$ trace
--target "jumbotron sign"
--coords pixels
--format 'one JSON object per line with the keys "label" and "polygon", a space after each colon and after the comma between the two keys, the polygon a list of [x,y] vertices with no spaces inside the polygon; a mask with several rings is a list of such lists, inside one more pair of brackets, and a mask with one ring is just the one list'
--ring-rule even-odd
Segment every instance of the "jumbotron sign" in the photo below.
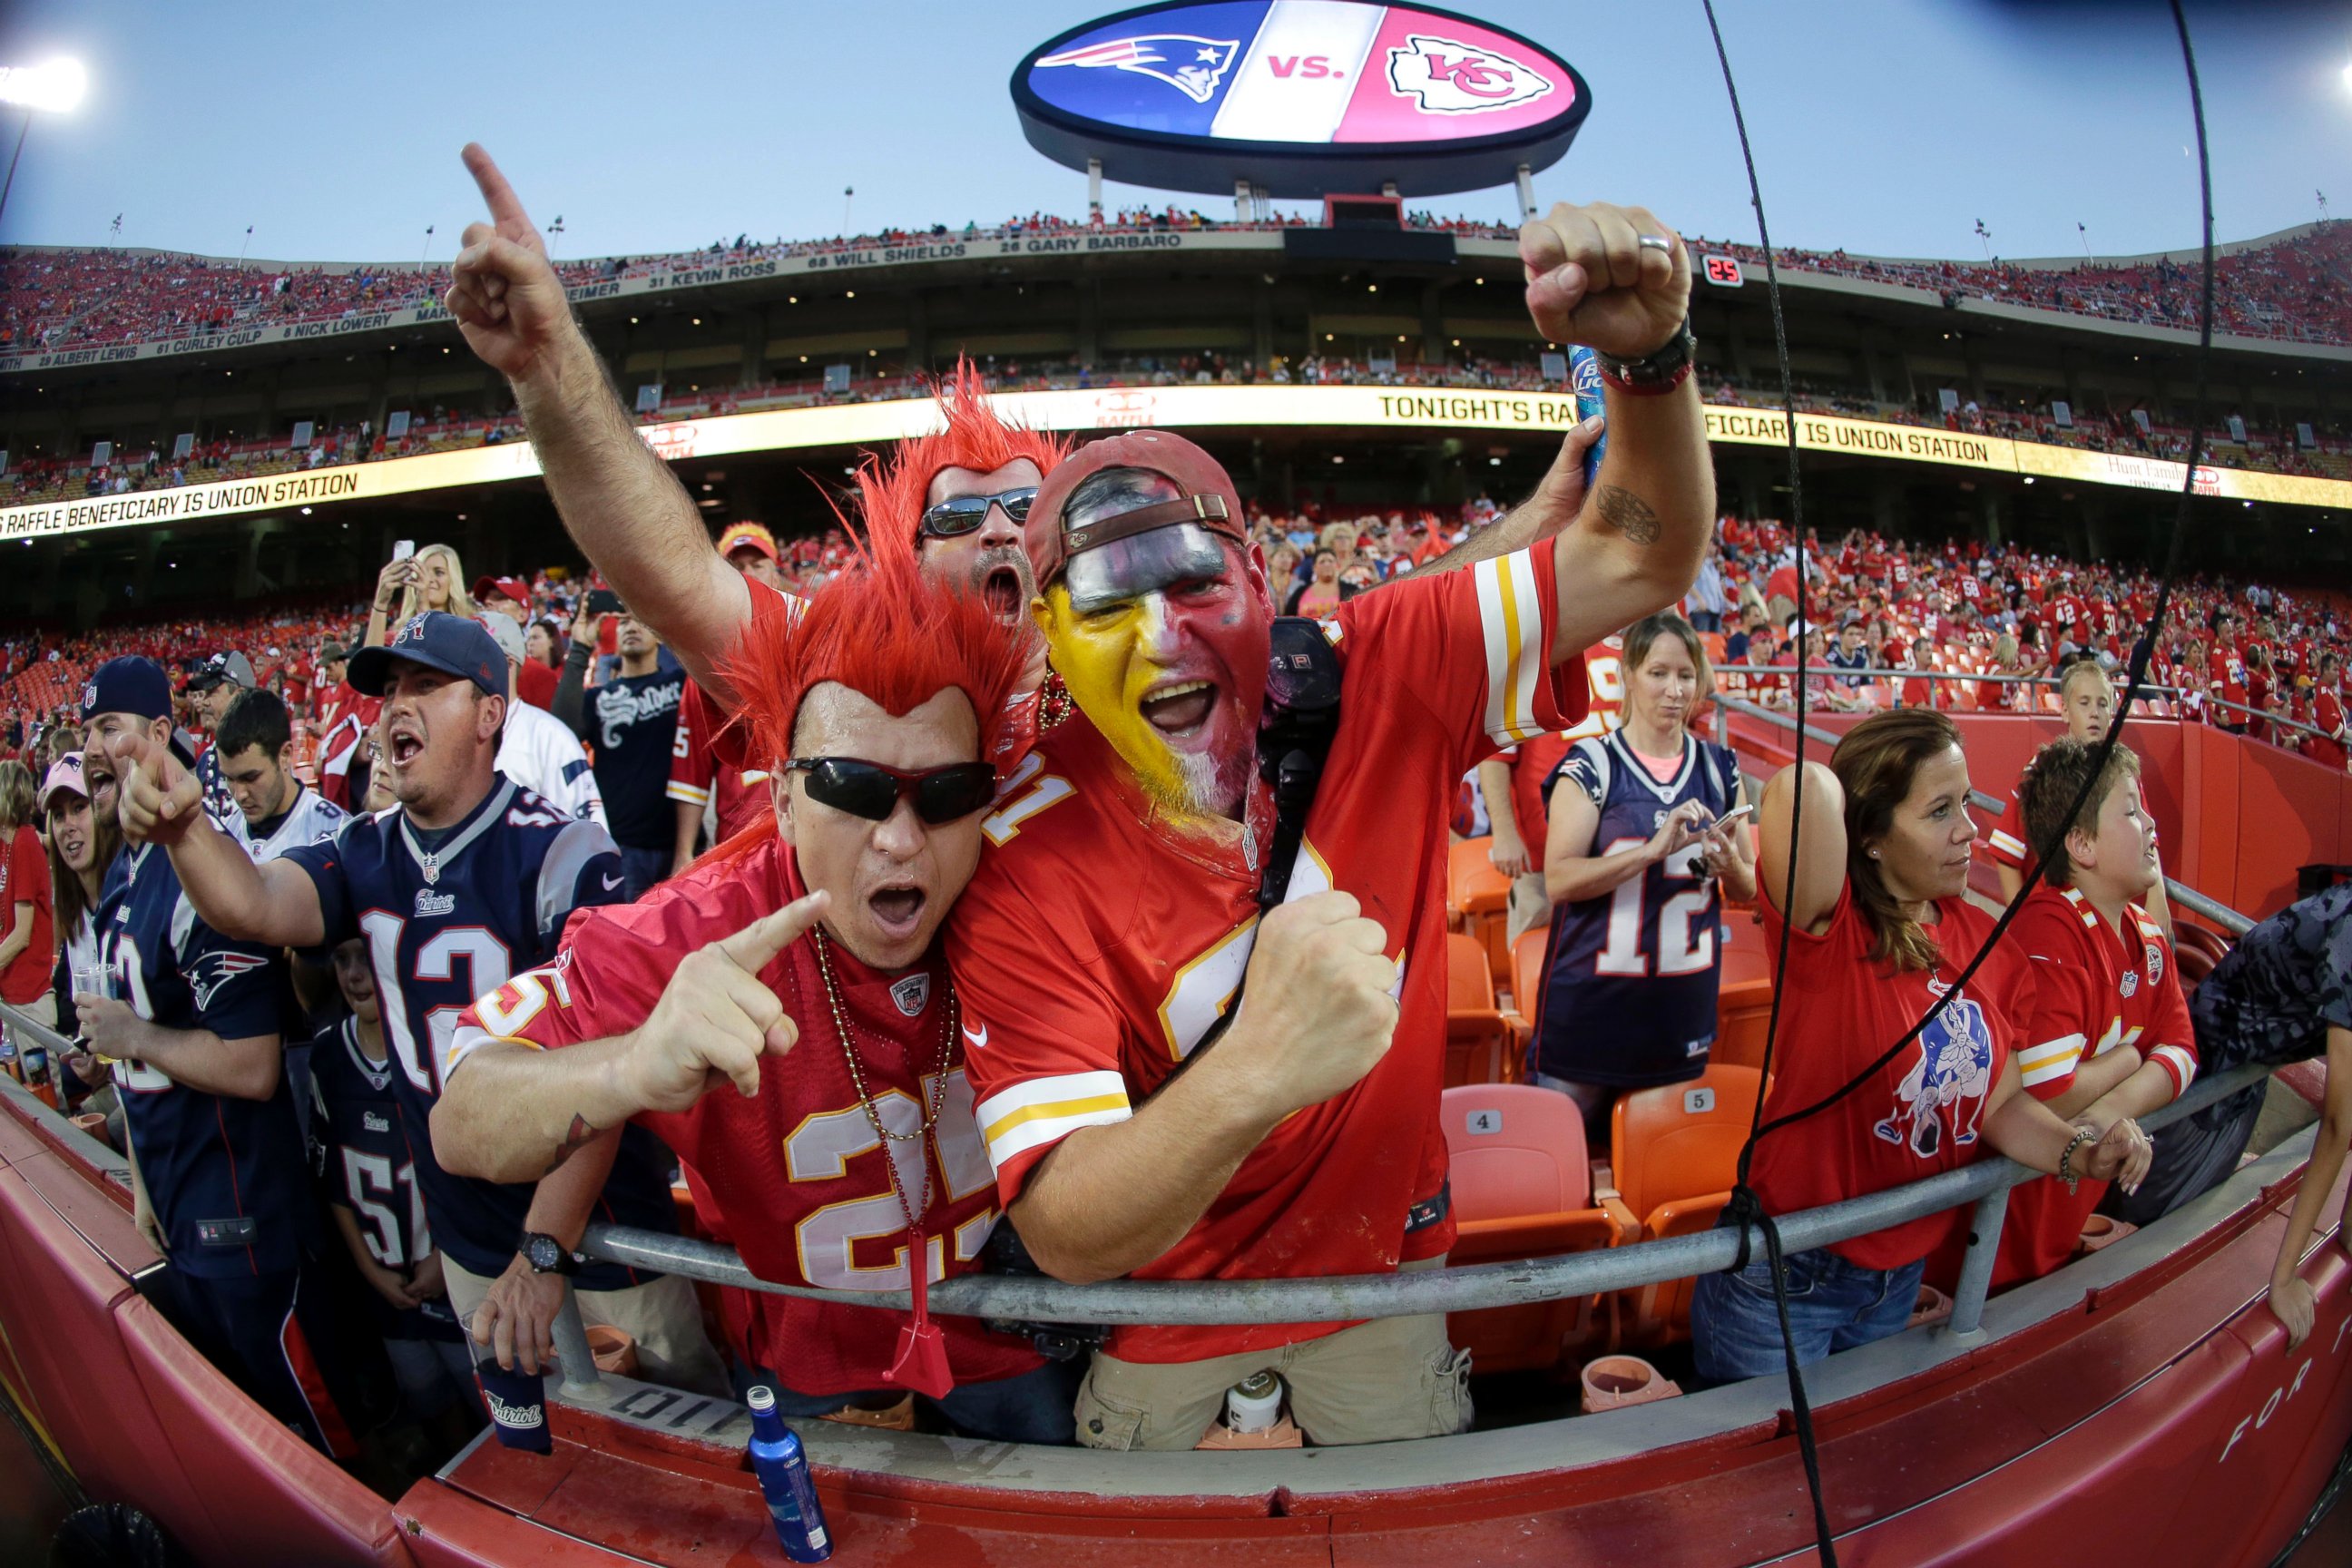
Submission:
{"label": "jumbotron sign", "polygon": [[1243,180],[1289,199],[1375,191],[1387,183],[1409,197],[1509,184],[1518,166],[1540,171],[1564,155],[1591,107],[1591,89],[1568,63],[1525,37],[1449,12],[1353,0],[1186,0],[1135,9],[1065,32],[1025,58],[1011,86],[1026,137],[1043,153],[1075,169],[1098,160],[1107,177],[1157,188],[1223,194]]}

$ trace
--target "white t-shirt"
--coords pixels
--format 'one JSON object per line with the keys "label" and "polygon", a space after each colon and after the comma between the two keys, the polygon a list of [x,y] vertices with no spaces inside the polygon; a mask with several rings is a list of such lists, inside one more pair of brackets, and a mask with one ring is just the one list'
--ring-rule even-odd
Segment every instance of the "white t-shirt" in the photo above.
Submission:
{"label": "white t-shirt", "polygon": [[605,826],[606,815],[599,788],[583,744],[564,724],[549,712],[526,702],[509,702],[496,761],[497,770],[520,785],[537,794],[575,819],[585,818]]}

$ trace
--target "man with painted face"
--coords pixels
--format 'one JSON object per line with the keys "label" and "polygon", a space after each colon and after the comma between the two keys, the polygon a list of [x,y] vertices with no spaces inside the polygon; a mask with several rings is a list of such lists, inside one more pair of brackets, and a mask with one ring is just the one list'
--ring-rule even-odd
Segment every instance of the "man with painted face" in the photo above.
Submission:
{"label": "man with painted face", "polygon": [[[1599,350],[1608,384],[1609,453],[1576,522],[1556,537],[1349,598],[1322,626],[1341,674],[1341,715],[1282,906],[1260,919],[1256,896],[1276,817],[1255,764],[1272,628],[1268,585],[1229,476],[1206,453],[1176,434],[1139,430],[1089,445],[1047,477],[1032,514],[1037,620],[1080,715],[1041,737],[982,826],[994,844],[947,930],[978,1114],[1009,1216],[1045,1270],[1071,1280],[1351,1275],[1438,1265],[1451,1242],[1439,1110],[1445,1040],[1444,866],[1454,783],[1499,745],[1570,727],[1585,706],[1581,650],[1621,626],[1677,601],[1694,581],[1715,512],[1699,400],[1688,379],[1687,265],[1682,244],[1645,210],[1563,206],[1522,232],[1530,307],[1542,334]],[[1357,1324],[1118,1328],[1094,1360],[1075,1412],[1081,1443],[1116,1448],[1192,1448],[1235,1383],[1275,1369],[1310,1441],[1334,1445],[1459,1431],[1469,1416],[1463,1357],[1431,1315]],[[1239,1008],[1212,1050],[1194,1053],[1239,991]]]}

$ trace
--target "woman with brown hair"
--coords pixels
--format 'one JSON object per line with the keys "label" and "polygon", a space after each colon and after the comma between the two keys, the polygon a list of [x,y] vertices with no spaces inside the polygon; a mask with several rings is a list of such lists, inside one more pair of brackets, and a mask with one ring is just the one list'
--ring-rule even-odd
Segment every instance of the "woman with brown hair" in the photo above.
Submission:
{"label": "woman with brown hair", "polygon": [[[2003,1009],[2024,970],[2007,952],[1994,953],[1962,994],[1952,986],[1990,935],[1993,920],[1965,899],[1974,826],[1966,808],[1971,786],[1957,726],[1939,711],[1908,709],[1871,717],[1849,731],[1828,764],[1804,763],[1801,821],[1797,769],[1783,769],[1767,787],[1761,809],[1759,887],[1769,945],[1777,951],[1785,921],[1789,948],[1764,1121],[1828,1100],[1930,1013],[1919,1036],[1827,1109],[1763,1136],[1754,1148],[1748,1184],[1769,1214],[1782,1215],[1895,1186],[1969,1163],[1985,1145],[2042,1172],[2136,1184],[2147,1169],[2152,1147],[2130,1118],[2117,1119],[2104,1138],[2063,1120],[2021,1089]],[[1914,1307],[1925,1263],[1961,1217],[1955,1209],[1787,1258],[1787,1306],[1795,1354],[1801,1364],[1901,1331]],[[1774,1373],[1784,1364],[1771,1274],[1759,1246],[1746,1268],[1701,1278],[1691,1312],[1699,1375],[1714,1383]]]}
{"label": "woman with brown hair", "polygon": [[[54,897],[56,948],[52,978],[58,1032],[71,1037],[80,1033],[71,997],[76,988],[88,989],[90,975],[101,967],[97,915],[105,878],[122,845],[111,794],[112,774],[101,752],[94,768],[86,768],[86,752],[68,752],[48,770],[37,804],[48,825],[47,864]],[[111,1110],[112,1097],[105,1069],[87,1052],[65,1058],[56,1081],[68,1103],[95,1089],[105,1094],[100,1108]],[[92,799],[105,795],[103,808],[93,810]]]}

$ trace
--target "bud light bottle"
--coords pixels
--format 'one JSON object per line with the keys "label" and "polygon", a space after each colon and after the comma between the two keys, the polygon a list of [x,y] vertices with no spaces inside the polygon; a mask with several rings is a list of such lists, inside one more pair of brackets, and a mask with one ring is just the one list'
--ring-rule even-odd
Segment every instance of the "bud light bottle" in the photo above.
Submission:
{"label": "bud light bottle", "polygon": [[750,1448],[753,1468],[766,1500],[781,1547],[787,1558],[795,1563],[814,1563],[828,1561],[833,1551],[820,1503],[809,1473],[800,1441],[778,1413],[773,1390],[764,1385],[752,1385],[745,1399],[752,1418],[753,1435]]}
{"label": "bud light bottle", "polygon": [[[1579,422],[1604,412],[1603,385],[1595,353],[1585,345],[1572,344],[1569,350],[1570,379]],[[1607,447],[1606,432],[1587,452],[1584,462],[1584,475],[1588,489],[1593,483]]]}

